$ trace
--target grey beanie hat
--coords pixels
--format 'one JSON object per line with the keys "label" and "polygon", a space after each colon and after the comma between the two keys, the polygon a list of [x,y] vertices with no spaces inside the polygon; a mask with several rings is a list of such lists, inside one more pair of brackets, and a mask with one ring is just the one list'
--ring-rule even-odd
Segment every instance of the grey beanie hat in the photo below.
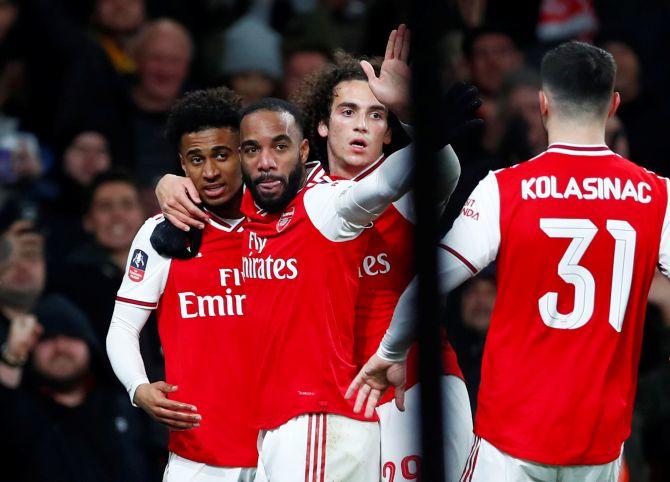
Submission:
{"label": "grey beanie hat", "polygon": [[221,71],[225,75],[233,75],[244,72],[255,71],[261,72],[275,80],[281,79],[282,75],[281,40],[281,36],[256,17],[248,15],[235,22],[225,33],[224,37],[225,45]]}

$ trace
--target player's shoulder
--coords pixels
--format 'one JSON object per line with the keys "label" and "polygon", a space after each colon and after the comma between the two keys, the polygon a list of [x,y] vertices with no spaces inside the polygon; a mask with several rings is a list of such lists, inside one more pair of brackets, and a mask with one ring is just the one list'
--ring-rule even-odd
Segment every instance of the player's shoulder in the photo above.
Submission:
{"label": "player's shoulder", "polygon": [[146,242],[149,242],[151,236],[156,226],[164,220],[164,216],[161,214],[147,218],[140,228],[135,238],[135,241],[146,240]]}

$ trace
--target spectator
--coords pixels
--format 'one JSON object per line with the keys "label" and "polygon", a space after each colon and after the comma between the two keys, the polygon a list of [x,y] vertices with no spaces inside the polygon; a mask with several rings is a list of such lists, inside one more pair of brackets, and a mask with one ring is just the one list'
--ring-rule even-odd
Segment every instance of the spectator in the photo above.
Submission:
{"label": "spectator", "polygon": [[[474,413],[480,380],[481,367],[484,345],[496,296],[496,289],[495,278],[490,272],[484,271],[464,285],[460,293],[460,302],[453,303],[459,310],[448,324],[447,330],[449,338],[458,355],[460,365],[467,383],[471,403]],[[457,300],[452,294],[452,299]]]}
{"label": "spectator", "polygon": [[642,72],[638,55],[627,41],[620,39],[613,38],[608,40],[604,40],[599,44],[614,56],[617,66],[617,75],[615,81],[615,89],[620,93],[621,99],[618,115],[624,126],[629,139],[631,159],[635,162],[663,175],[670,175],[670,169],[663,144],[657,141],[664,138],[664,127],[667,116],[667,102],[663,102],[650,92],[646,91],[643,86]]}
{"label": "spectator", "polygon": [[95,36],[119,74],[134,74],[136,70],[136,65],[132,55],[132,43],[137,33],[145,21],[145,0],[96,0],[93,18],[93,25],[95,29]]}
{"label": "spectator", "polygon": [[[100,348],[84,315],[63,298],[51,296],[42,300],[33,315],[13,316],[0,371],[0,417],[4,430],[0,445],[4,458],[3,476],[13,481],[89,482],[126,482],[156,480],[149,457],[152,452],[140,413],[128,405],[125,393],[111,389],[99,383],[97,368],[102,362]],[[18,384],[28,355],[30,355],[23,384]]]}
{"label": "spectator", "polygon": [[333,57],[328,49],[319,45],[299,44],[285,46],[284,51],[284,76],[281,89],[285,99],[293,98],[297,93],[304,79],[312,73],[320,70],[333,61]]}
{"label": "spectator", "polygon": [[67,260],[65,269],[59,280],[55,280],[55,288],[76,303],[85,313],[91,322],[99,343],[104,343],[114,305],[115,295],[125,270],[128,253],[133,239],[144,219],[144,213],[141,206],[137,187],[126,174],[115,171],[99,174],[92,183],[83,221],[84,228],[92,237],[92,241],[74,248]]}
{"label": "spectator", "polygon": [[502,85],[496,119],[488,129],[495,131],[489,140],[492,144],[489,150],[498,154],[501,161],[499,167],[507,167],[534,157],[546,149],[548,140],[539,111],[538,92],[541,88],[539,76],[535,71],[528,68],[522,68],[507,75]]}
{"label": "spectator", "polygon": [[171,149],[163,135],[163,130],[168,113],[173,103],[183,91],[192,57],[192,45],[190,36],[183,26],[171,20],[161,19],[147,24],[140,33],[135,50],[135,56],[139,81],[132,91],[132,100],[133,108],[129,116],[130,135],[133,142],[133,152],[129,154],[133,161],[134,174],[141,185],[153,187],[156,180],[167,171],[176,169],[178,165]]}
{"label": "spectator", "polygon": [[503,29],[491,26],[484,26],[470,31],[466,34],[463,47],[471,82],[480,89],[485,105],[487,100],[492,102],[500,91],[504,79],[507,74],[521,67],[523,60],[523,55],[517,46],[513,37]]}
{"label": "spectator", "polygon": [[111,165],[111,156],[108,142],[104,135],[96,131],[86,130],[75,134],[65,149],[59,170],[53,176],[59,188],[58,197],[45,209],[48,213],[45,220],[48,224],[47,241],[47,256],[50,270],[57,276],[62,269],[62,263],[73,248],[83,243],[87,237],[81,222],[85,208],[82,202],[92,182],[96,175],[109,169]]}
{"label": "spectator", "polygon": [[226,78],[226,83],[242,97],[243,104],[246,105],[274,94],[278,87],[282,75],[281,54],[280,48],[281,36],[254,17],[246,16],[234,23],[224,34],[224,52],[220,69],[221,75]]}

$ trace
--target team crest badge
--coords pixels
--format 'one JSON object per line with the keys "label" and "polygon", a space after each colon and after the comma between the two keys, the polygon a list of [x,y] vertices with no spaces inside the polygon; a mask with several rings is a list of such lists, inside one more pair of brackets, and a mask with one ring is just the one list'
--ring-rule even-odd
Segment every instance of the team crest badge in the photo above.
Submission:
{"label": "team crest badge", "polygon": [[128,276],[130,280],[136,282],[140,282],[143,278],[145,273],[148,260],[148,255],[143,251],[137,248],[132,255],[131,262],[129,268]]}
{"label": "team crest badge", "polygon": [[291,208],[283,212],[278,221],[276,226],[277,232],[283,231],[288,224],[289,224],[293,217],[295,212],[295,208],[291,207]]}

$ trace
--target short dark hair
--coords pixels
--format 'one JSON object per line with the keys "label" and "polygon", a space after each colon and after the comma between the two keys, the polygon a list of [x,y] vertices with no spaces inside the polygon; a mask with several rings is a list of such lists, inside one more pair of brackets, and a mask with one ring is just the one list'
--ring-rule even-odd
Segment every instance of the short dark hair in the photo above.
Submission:
{"label": "short dark hair", "polygon": [[184,134],[191,133],[213,128],[228,128],[238,131],[240,119],[239,111],[241,103],[240,97],[233,91],[225,87],[193,91],[185,95],[174,104],[168,117],[165,130],[165,135],[168,141],[178,150],[180,145],[181,139]]}
{"label": "short dark hair", "polygon": [[268,97],[260,100],[249,105],[243,109],[240,115],[240,121],[245,117],[253,113],[260,111],[266,111],[283,113],[284,112],[289,114],[294,118],[295,122],[299,127],[302,134],[304,135],[305,125],[303,115],[298,106],[288,101],[272,97]]}
{"label": "short dark hair", "polygon": [[128,184],[139,193],[139,187],[138,185],[126,170],[119,168],[113,168],[111,169],[100,173],[94,178],[87,191],[85,210],[84,212],[89,212],[92,206],[95,194],[100,187],[108,183],[112,183],[116,182]]}
{"label": "short dark hair", "polygon": [[586,43],[574,41],[570,41],[562,44],[547,52],[541,62],[541,75],[542,87],[550,92],[557,104],[558,109],[567,114],[600,114],[609,104],[613,90],[616,73],[616,63],[612,55],[604,50]]}

